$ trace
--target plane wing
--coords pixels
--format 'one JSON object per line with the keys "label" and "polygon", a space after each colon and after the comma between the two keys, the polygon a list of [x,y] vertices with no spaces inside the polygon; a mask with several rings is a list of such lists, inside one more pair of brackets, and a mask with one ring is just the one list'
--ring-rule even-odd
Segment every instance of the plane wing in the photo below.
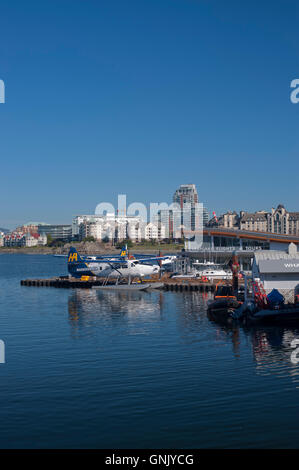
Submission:
{"label": "plane wing", "polygon": [[119,259],[104,258],[102,259],[95,259],[93,260],[85,259],[84,262],[90,264],[94,263],[97,264],[101,263],[108,264],[127,264],[128,262],[127,260]]}
{"label": "plane wing", "polygon": [[145,258],[143,259],[144,258],[139,258],[137,261],[140,263],[146,263],[154,261],[160,261],[158,260],[168,259],[168,256],[162,256],[160,257]]}

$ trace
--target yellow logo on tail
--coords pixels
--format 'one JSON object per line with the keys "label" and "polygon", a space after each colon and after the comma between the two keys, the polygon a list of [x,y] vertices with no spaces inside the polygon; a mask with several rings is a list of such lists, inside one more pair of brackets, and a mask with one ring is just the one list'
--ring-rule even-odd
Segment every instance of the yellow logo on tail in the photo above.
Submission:
{"label": "yellow logo on tail", "polygon": [[78,259],[76,251],[75,253],[70,253],[69,257],[68,262],[72,262],[76,261],[77,263]]}
{"label": "yellow logo on tail", "polygon": [[125,257],[127,253],[124,249],[121,253],[121,257]]}

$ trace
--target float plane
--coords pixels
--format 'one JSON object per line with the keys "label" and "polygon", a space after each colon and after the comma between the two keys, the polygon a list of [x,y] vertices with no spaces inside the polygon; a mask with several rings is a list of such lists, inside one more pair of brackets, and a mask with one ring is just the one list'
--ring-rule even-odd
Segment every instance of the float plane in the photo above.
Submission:
{"label": "float plane", "polygon": [[97,277],[106,279],[111,278],[117,279],[122,278],[129,279],[129,283],[132,278],[137,278],[141,279],[145,276],[148,276],[159,273],[160,269],[160,265],[148,264],[161,261],[167,257],[149,257],[137,259],[129,259],[129,257],[126,249],[123,249],[121,253],[118,257],[95,257],[93,256],[81,257],[75,248],[71,246],[68,256],[68,271],[73,277],[80,278]]}

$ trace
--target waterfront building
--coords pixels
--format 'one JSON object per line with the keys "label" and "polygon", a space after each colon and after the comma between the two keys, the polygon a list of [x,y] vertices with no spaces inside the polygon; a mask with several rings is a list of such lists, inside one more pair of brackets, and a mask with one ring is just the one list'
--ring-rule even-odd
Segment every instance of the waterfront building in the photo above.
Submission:
{"label": "waterfront building", "polygon": [[[195,184],[182,184],[175,192],[173,196],[173,203],[178,205],[181,210],[181,222],[182,226],[186,226],[191,227],[191,230],[198,230],[200,225],[204,226],[208,224],[209,218],[209,214],[207,209],[203,206],[202,214],[197,205],[199,202],[197,189]],[[173,234],[173,238],[177,238],[175,234]]]}
{"label": "waterfront building", "polygon": [[233,212],[230,211],[225,214],[223,214],[223,226],[227,228],[234,228],[238,227],[239,221],[240,219],[238,215],[235,211]]}
{"label": "waterfront building", "polygon": [[4,235],[3,240],[3,246],[10,247],[26,247],[43,246],[47,244],[47,238],[45,235],[34,233],[22,233],[15,231]]}
{"label": "waterfront building", "polygon": [[242,230],[265,232],[267,231],[268,223],[268,215],[266,211],[260,211],[253,213],[242,212],[240,213],[239,224],[239,228]]}
{"label": "waterfront building", "polygon": [[104,238],[103,231],[103,227],[101,223],[94,222],[90,221],[83,221],[79,226],[79,239],[82,240],[88,237],[92,237],[96,240],[100,240]]}
{"label": "waterfront building", "polygon": [[295,244],[290,244],[287,250],[281,251],[273,250],[257,252],[254,255],[252,270],[253,278],[261,281],[267,294],[274,289],[278,289],[285,297],[287,301],[294,301],[294,289],[299,283],[299,253]]}
{"label": "waterfront building", "polygon": [[195,184],[182,184],[175,192],[173,198],[173,202],[178,204],[182,208],[184,204],[189,203],[194,204],[198,202],[198,195],[197,190]]}
{"label": "waterfront building", "polygon": [[279,204],[276,209],[272,208],[270,212],[262,210],[252,213],[241,211],[239,215],[235,212],[230,211],[221,215],[217,218],[215,217],[209,221],[207,227],[231,228],[237,230],[277,233],[277,234],[294,235],[299,235],[299,212],[288,212],[282,204]]}
{"label": "waterfront building", "polygon": [[204,227],[203,232],[203,242],[200,248],[195,244],[193,248],[193,241],[188,239],[185,243],[185,252],[190,256],[201,261],[207,260],[214,261],[224,264],[230,260],[233,252],[236,252],[240,261],[241,269],[250,270],[254,253],[258,251],[272,250],[277,251],[286,251],[290,243],[294,243],[298,251],[299,245],[299,236],[272,233],[230,229],[219,227]]}
{"label": "waterfront building", "polygon": [[20,226],[15,229],[15,232],[22,233],[38,233],[38,225],[42,225],[42,223],[34,222],[30,222],[30,223]]}
{"label": "waterfront building", "polygon": [[4,232],[0,232],[0,247],[3,247],[4,245],[4,236],[5,236]]}
{"label": "waterfront building", "polygon": [[235,211],[229,211],[217,217],[218,218],[214,217],[209,221],[208,226],[211,227],[222,227],[230,229],[242,230],[267,231],[267,211],[260,211],[253,213],[249,213],[242,210],[239,214]]}
{"label": "waterfront building", "polygon": [[54,240],[71,241],[72,237],[72,225],[62,224],[53,225],[49,224],[39,224],[37,228],[37,233],[40,235],[51,236],[53,240]]}
{"label": "waterfront building", "polygon": [[24,238],[23,240],[24,235],[17,232],[13,232],[5,235],[4,240],[4,246],[7,247],[19,247],[24,246]]}
{"label": "waterfront building", "polygon": [[276,209],[272,208],[270,213],[268,215],[268,231],[273,233],[290,234],[299,235],[299,212],[288,212],[281,203]]}
{"label": "waterfront building", "polygon": [[23,239],[24,246],[30,247],[37,246],[45,246],[47,243],[47,236],[44,234],[32,233],[28,233],[28,232],[24,234]]}
{"label": "waterfront building", "polygon": [[289,212],[288,223],[288,233],[291,234],[295,235],[299,235],[299,212]]}
{"label": "waterfront building", "polygon": [[160,240],[165,239],[178,239],[182,238],[182,234],[183,224],[182,222],[183,212],[180,207],[174,207],[172,208],[159,210],[155,218],[155,223],[159,229],[160,235]]}
{"label": "waterfront building", "polygon": [[144,235],[144,239],[147,240],[156,240],[158,241],[163,240],[166,238],[165,231],[165,227],[156,223],[151,222],[145,225]]}
{"label": "waterfront building", "polygon": [[72,227],[72,237],[75,238],[80,238],[80,228],[81,224],[84,224],[90,222],[95,222],[99,221],[103,219],[103,216],[91,215],[78,215],[74,217],[73,216]]}
{"label": "waterfront building", "polygon": [[87,237],[91,236],[97,240],[109,239],[111,241],[121,241],[128,238],[132,239],[134,241],[140,241],[142,237],[142,222],[140,216],[118,215],[108,213],[104,215],[87,215],[75,216],[73,220],[72,230],[73,236],[81,240]]}
{"label": "waterfront building", "polygon": [[223,214],[218,217],[214,216],[205,226],[210,227],[223,227],[233,229],[239,229],[240,227],[240,215],[238,215],[236,211],[232,212],[233,211],[227,211],[229,212]]}
{"label": "waterfront building", "polygon": [[73,219],[72,230],[73,238],[78,238],[78,241],[88,237],[92,237],[97,240],[109,239],[111,241],[118,242],[126,239],[130,239],[134,242],[138,242],[142,240],[162,240],[166,238],[166,230],[164,224],[158,221],[158,217],[155,218],[155,221],[149,223],[142,221],[141,216],[137,215],[121,215],[112,213],[108,213],[104,215],[85,215],[75,216]]}

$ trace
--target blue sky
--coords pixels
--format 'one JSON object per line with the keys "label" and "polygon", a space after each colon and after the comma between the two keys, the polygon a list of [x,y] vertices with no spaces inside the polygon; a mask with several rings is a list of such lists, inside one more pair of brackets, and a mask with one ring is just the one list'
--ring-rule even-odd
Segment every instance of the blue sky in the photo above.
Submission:
{"label": "blue sky", "polygon": [[28,1],[3,0],[0,6],[0,77],[6,84],[6,104],[0,104],[1,203],[0,226],[10,227],[30,221],[66,223],[76,214],[93,212],[98,203],[105,201],[114,203],[119,192],[127,194],[128,202],[139,201],[144,203],[170,201],[175,190],[182,183],[195,183],[198,187],[200,200],[217,213],[230,209],[256,210],[283,203],[291,210],[299,210],[298,184],[299,164],[299,104],[295,105],[290,102],[290,82],[299,76],[299,6],[297,1],[167,0],[58,0]]}

